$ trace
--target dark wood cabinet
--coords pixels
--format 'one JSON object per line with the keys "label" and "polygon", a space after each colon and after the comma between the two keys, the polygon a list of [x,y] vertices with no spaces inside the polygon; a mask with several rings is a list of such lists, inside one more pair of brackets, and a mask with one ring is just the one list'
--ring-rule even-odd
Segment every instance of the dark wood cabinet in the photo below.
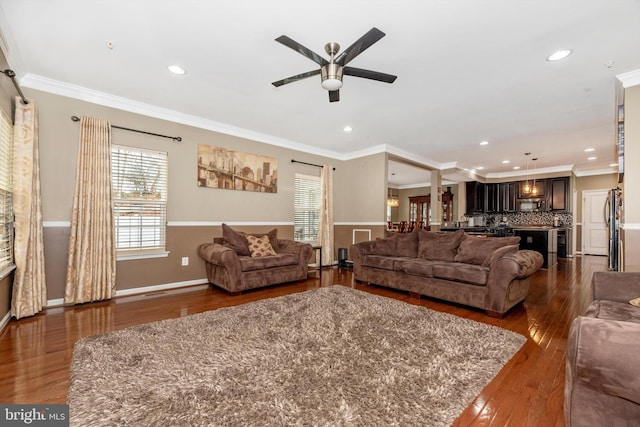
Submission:
{"label": "dark wood cabinet", "polygon": [[509,182],[505,183],[499,183],[499,199],[500,203],[499,212],[517,212],[517,186],[516,182]]}
{"label": "dark wood cabinet", "polygon": [[499,184],[489,183],[485,185],[485,213],[491,213],[500,212],[501,203]]}
{"label": "dark wood cabinet", "polygon": [[[409,219],[417,225],[421,223],[427,228],[430,226],[431,202],[431,195],[409,197]],[[441,198],[442,204],[442,211],[443,221],[448,222],[453,220],[453,195],[450,189],[452,187],[448,187],[447,191],[443,193]]]}
{"label": "dark wood cabinet", "polygon": [[467,204],[466,209],[466,215],[481,213],[485,212],[485,184],[477,181],[467,181],[466,184],[466,200]]}
{"label": "dark wood cabinet", "polygon": [[562,177],[560,178],[554,178],[548,179],[548,200],[547,205],[549,210],[554,211],[562,211],[567,210],[568,206],[569,190],[569,177]]}
{"label": "dark wood cabinet", "polygon": [[[518,197],[516,197],[520,199],[535,198],[541,198],[545,197],[547,184],[545,179],[536,179],[535,182],[532,178],[528,180],[518,182]],[[529,186],[529,191],[527,191],[527,186]],[[532,189],[535,188],[535,191]]]}

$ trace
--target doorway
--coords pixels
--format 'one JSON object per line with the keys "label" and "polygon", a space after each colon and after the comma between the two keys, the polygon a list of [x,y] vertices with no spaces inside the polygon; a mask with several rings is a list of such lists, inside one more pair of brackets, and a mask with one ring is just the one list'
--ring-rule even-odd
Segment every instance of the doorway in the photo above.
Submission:
{"label": "doorway", "polygon": [[608,255],[608,234],[605,213],[605,207],[608,196],[608,190],[584,190],[582,194],[582,254],[597,255]]}

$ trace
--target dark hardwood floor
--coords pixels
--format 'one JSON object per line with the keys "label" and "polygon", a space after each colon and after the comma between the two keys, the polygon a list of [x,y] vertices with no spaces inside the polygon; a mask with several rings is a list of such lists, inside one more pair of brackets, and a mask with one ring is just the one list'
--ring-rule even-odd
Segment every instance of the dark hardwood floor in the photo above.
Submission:
{"label": "dark hardwood floor", "polygon": [[607,270],[606,257],[583,256],[561,261],[558,265],[533,275],[529,294],[524,303],[517,306],[501,319],[491,318],[479,311],[425,298],[420,299],[410,298],[408,293],[354,282],[351,271],[339,269],[323,269],[322,279],[312,272],[308,280],[251,291],[238,296],[231,296],[216,288],[205,285],[171,291],[119,298],[110,301],[70,307],[51,308],[36,316],[18,321],[11,320],[0,337],[0,403],[66,403],[70,363],[75,341],[82,337],[125,328],[137,324],[178,317],[334,284],[348,286],[508,329],[525,335],[528,339],[523,347],[456,420],[454,426],[563,426],[563,397],[566,339],[571,321],[585,310],[591,297],[590,284],[593,272]]}

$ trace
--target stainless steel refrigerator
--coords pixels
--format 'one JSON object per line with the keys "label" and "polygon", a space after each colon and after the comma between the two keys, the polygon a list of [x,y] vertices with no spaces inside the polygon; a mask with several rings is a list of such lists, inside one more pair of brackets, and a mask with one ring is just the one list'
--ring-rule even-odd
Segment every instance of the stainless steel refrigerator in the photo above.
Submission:
{"label": "stainless steel refrigerator", "polygon": [[620,220],[622,205],[622,191],[618,188],[609,190],[609,194],[605,206],[605,219],[608,229],[608,269],[615,271],[619,271],[620,267],[620,234],[619,230],[620,226]]}

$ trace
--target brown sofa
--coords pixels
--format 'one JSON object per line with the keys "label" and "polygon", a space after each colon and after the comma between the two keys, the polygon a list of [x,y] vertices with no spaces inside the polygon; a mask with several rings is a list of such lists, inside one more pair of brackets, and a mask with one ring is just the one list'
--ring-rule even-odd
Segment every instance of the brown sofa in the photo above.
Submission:
{"label": "brown sofa", "polygon": [[640,426],[640,307],[632,305],[630,301],[640,297],[640,272],[595,272],[592,279],[593,300],[590,304],[584,316],[576,317],[571,326],[567,345],[564,412],[567,426]]}
{"label": "brown sofa", "polygon": [[527,296],[530,280],[529,276],[541,267],[544,259],[539,252],[518,249],[520,237],[490,237],[484,238],[467,235],[461,230],[454,233],[443,233],[418,230],[410,233],[397,233],[391,237],[352,245],[350,251],[356,280],[408,291],[414,294],[423,295],[482,309],[490,316],[500,317]]}
{"label": "brown sofa", "polygon": [[[214,238],[214,243],[205,243],[198,246],[198,255],[205,261],[207,277],[209,282],[234,294],[247,290],[276,284],[301,280],[307,278],[308,264],[314,249],[310,244],[296,242],[292,240],[278,239],[276,228],[268,233],[248,235],[235,231],[223,223],[223,238]],[[275,253],[265,256],[258,256],[250,250],[247,236],[266,237],[268,243]]]}

